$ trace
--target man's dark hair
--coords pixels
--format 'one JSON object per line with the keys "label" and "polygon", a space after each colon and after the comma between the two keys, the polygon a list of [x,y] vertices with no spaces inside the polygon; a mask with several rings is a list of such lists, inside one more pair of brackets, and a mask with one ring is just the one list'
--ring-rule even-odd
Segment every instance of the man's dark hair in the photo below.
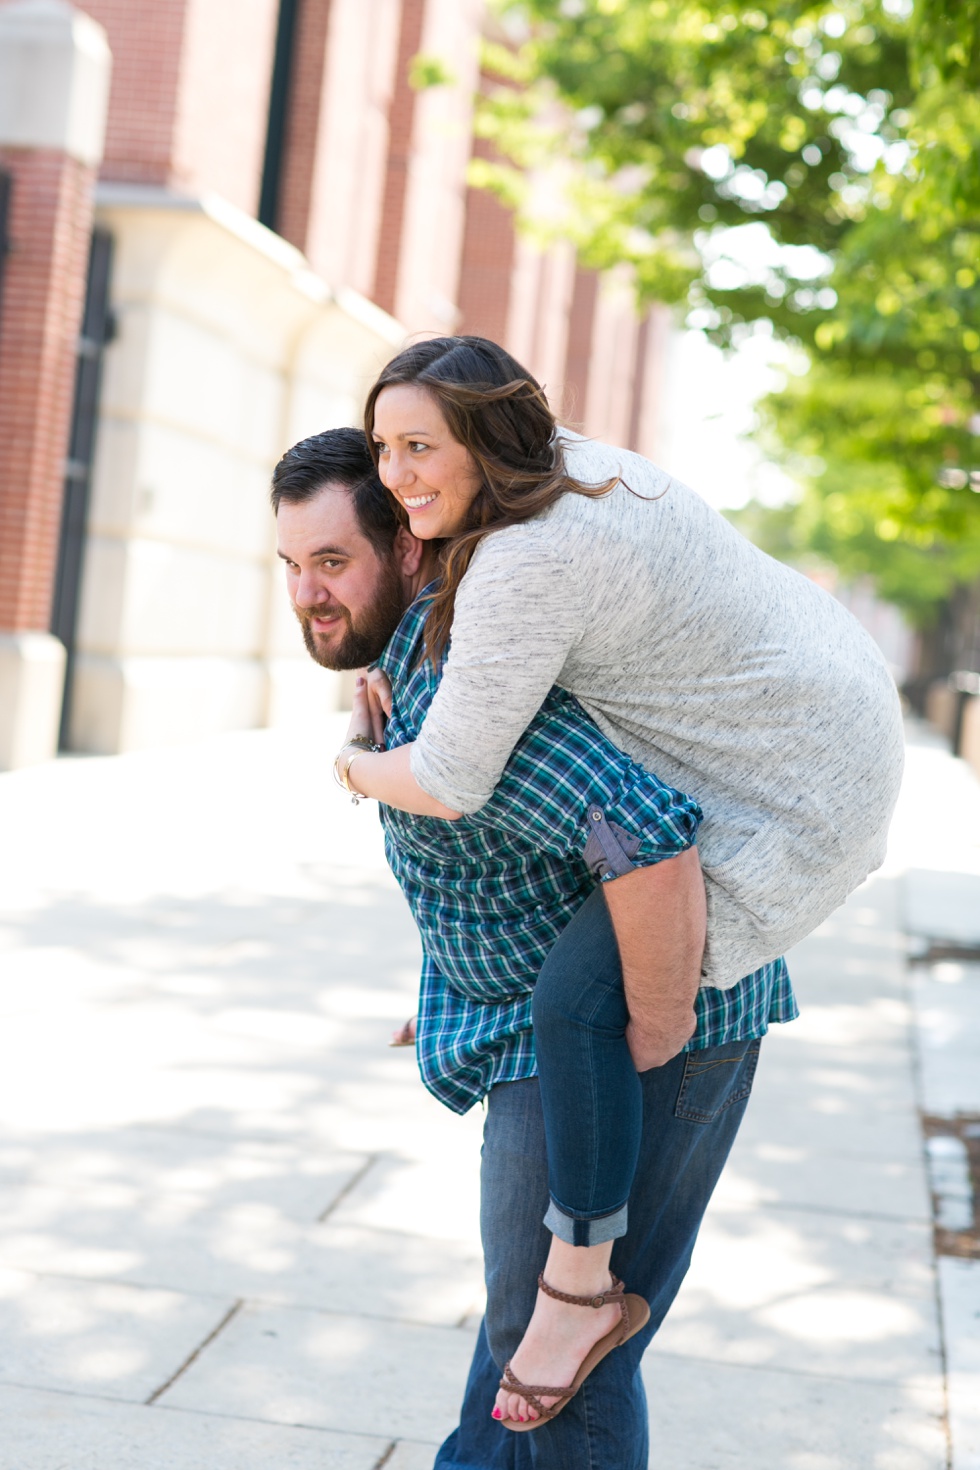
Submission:
{"label": "man's dark hair", "polygon": [[394,501],[382,485],[363,430],[343,427],[321,432],[298,442],[284,454],[276,466],[272,476],[271,499],[275,513],[282,501],[297,503],[312,499],[328,484],[338,484],[349,490],[360,529],[378,554],[385,555],[391,553],[399,524]]}

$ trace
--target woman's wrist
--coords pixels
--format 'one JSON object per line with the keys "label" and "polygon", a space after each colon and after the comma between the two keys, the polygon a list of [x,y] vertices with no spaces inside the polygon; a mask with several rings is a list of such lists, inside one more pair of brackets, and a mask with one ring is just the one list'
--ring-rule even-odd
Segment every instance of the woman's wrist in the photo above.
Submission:
{"label": "woman's wrist", "polygon": [[357,758],[371,752],[358,748],[353,751],[347,758],[344,770],[344,780],[345,788],[351,796],[353,804],[357,804],[365,795],[360,789],[351,784],[351,769]]}
{"label": "woman's wrist", "polygon": [[337,784],[351,796],[353,804],[358,804],[365,794],[353,788],[350,782],[350,772],[352,764],[358,756],[371,753],[378,753],[384,749],[365,735],[355,734],[347,739],[335,759],[333,766],[334,778]]}

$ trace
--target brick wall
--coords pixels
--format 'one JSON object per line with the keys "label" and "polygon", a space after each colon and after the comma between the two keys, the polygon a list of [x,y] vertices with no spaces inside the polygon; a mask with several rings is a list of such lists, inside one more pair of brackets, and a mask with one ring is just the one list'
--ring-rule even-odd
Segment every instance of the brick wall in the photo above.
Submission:
{"label": "brick wall", "polygon": [[13,631],[48,628],[57,555],[78,335],[83,307],[92,214],[93,171],[60,153],[43,150],[0,149],[0,167],[14,175],[8,227],[11,249],[6,262],[0,331],[0,628]]}
{"label": "brick wall", "polygon": [[633,415],[634,385],[636,370],[636,341],[639,329],[628,272],[623,271],[608,272],[602,279],[597,296],[593,323],[587,397],[583,415],[586,432],[615,445],[628,446]]}
{"label": "brick wall", "polygon": [[193,192],[212,189],[249,214],[257,213],[263,168],[279,0],[187,0],[187,16],[174,139],[173,180]]}
{"label": "brick wall", "polygon": [[103,177],[112,180],[165,184],[195,190],[214,190],[249,213],[256,211],[264,153],[278,0],[104,0],[85,0],[84,9],[105,27],[114,61]]}
{"label": "brick wall", "polygon": [[307,251],[314,178],[320,137],[329,27],[332,8],[331,0],[301,0],[297,19],[290,84],[290,100],[286,125],[277,213],[278,233],[301,250]]}
{"label": "brick wall", "polygon": [[456,330],[459,321],[458,298],[466,190],[465,173],[471,150],[472,102],[479,80],[478,39],[483,10],[482,0],[424,0],[420,41],[414,42],[420,0],[403,0],[404,36],[399,66],[418,51],[438,58],[453,77],[453,84],[412,93],[400,70],[391,115],[391,146],[376,286],[381,304],[388,305],[410,333],[442,333]]}
{"label": "brick wall", "polygon": [[592,351],[592,337],[599,283],[597,272],[580,267],[576,270],[570,312],[565,373],[565,398],[561,410],[574,428],[582,428],[587,407]]}
{"label": "brick wall", "polygon": [[[511,282],[515,255],[515,235],[512,216],[491,194],[470,188],[466,194],[465,215],[459,295],[460,333],[482,336],[503,344],[506,339]],[[475,157],[489,157],[489,148],[485,140],[477,139],[474,149]]]}
{"label": "brick wall", "polygon": [[178,95],[188,0],[155,0],[151,5],[138,0],[85,0],[84,11],[105,27],[114,61],[102,176],[114,180],[164,184],[172,177]]}
{"label": "brick wall", "polygon": [[404,236],[405,217],[418,95],[409,85],[408,71],[411,60],[420,51],[425,17],[426,0],[402,0],[398,45],[395,62],[394,83],[389,112],[389,140],[381,210],[380,233],[372,292],[373,299],[387,311],[394,313],[396,309]]}
{"label": "brick wall", "polygon": [[534,321],[535,335],[530,364],[532,371],[542,385],[556,413],[562,413],[566,396],[566,369],[571,307],[573,302],[576,265],[574,249],[566,243],[560,242],[551,247],[542,260],[540,287]]}
{"label": "brick wall", "polygon": [[383,237],[397,255],[398,235],[390,225],[382,236],[382,220],[389,153],[390,120],[401,31],[401,0],[332,0],[315,148],[308,197],[308,224],[304,248],[315,269],[334,285],[346,285],[372,299],[378,272],[378,253]]}
{"label": "brick wall", "polygon": [[671,328],[671,312],[667,307],[657,305],[650,309],[644,319],[638,340],[633,409],[628,447],[653,460],[658,460],[661,450],[662,423],[661,406],[663,402],[667,347]]}

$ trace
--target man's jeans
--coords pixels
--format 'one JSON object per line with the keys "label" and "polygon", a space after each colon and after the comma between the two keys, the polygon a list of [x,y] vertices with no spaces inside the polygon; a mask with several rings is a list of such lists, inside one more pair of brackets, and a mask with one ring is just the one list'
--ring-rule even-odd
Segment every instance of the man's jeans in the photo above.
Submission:
{"label": "man's jeans", "polygon": [[487,1311],[473,1357],[458,1428],[440,1448],[433,1470],[647,1470],[649,1453],[646,1402],[639,1371],[641,1357],[672,1303],[687,1270],[700,1223],[739,1126],[751,1088],[761,1043],[756,1039],[681,1054],[665,1066],[642,1074],[643,1128],[639,1162],[629,1202],[629,1233],[615,1242],[611,1269],[652,1306],[648,1327],[604,1359],[559,1417],[538,1429],[520,1434],[503,1428],[490,1417],[503,1364],[517,1349],[533,1310],[537,1276],[544,1264],[551,1239],[542,1221],[549,1204],[547,1158],[537,1078],[498,1085],[489,1095],[483,1145],[481,1221],[488,1293]]}

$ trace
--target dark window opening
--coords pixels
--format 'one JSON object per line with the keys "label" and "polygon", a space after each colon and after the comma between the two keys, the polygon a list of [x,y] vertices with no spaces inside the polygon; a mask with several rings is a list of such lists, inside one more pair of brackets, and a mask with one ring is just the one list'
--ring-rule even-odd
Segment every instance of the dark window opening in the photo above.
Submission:
{"label": "dark window opening", "polygon": [[8,226],[12,188],[12,176],[0,169],[0,308],[2,308],[3,290],[3,281],[6,258],[11,248],[8,232]]}
{"label": "dark window opening", "polygon": [[298,12],[300,0],[280,0],[276,45],[270,95],[265,153],[258,216],[260,222],[274,230],[278,228],[279,199],[288,117]]}
{"label": "dark window opening", "polygon": [[93,233],[82,327],[78,345],[75,387],[51,625],[51,632],[65,644],[67,659],[59,748],[67,749],[82,566],[95,447],[104,349],[115,333],[109,302],[109,290],[113,245],[111,234],[98,227]]}

